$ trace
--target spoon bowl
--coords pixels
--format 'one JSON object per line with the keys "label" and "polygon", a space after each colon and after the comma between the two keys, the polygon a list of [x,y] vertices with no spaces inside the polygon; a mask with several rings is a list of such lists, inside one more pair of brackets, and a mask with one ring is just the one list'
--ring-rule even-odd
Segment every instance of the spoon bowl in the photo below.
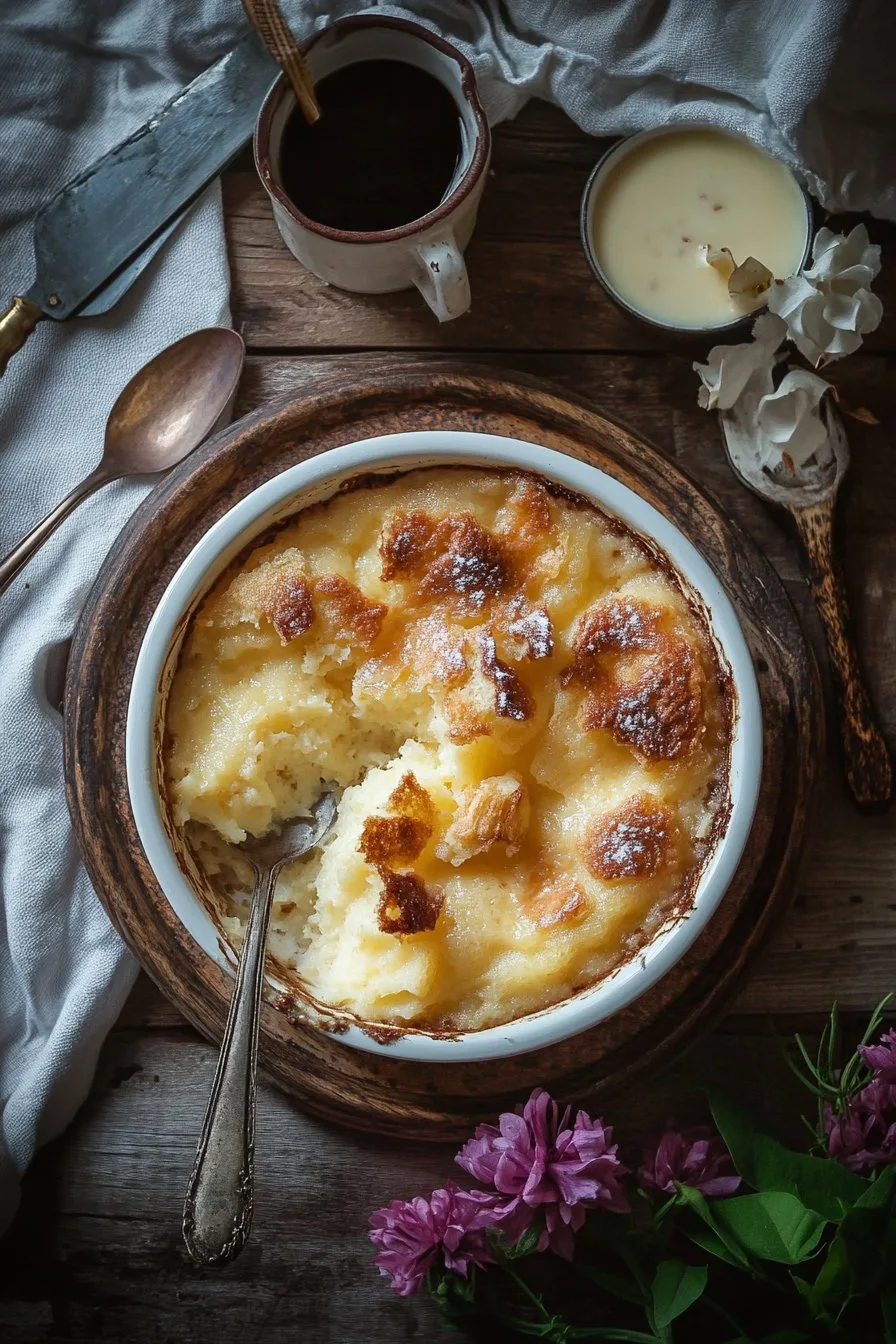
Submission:
{"label": "spoon bowl", "polygon": [[206,328],[190,334],[163,350],[133,376],[116,400],[107,422],[102,459],[0,563],[0,595],[61,523],[87,497],[110,482],[128,476],[159,475],[178,464],[230,415],[246,350],[241,337],[229,328]]}
{"label": "spoon bowl", "polygon": [[244,341],[234,330],[226,328],[209,328],[189,334],[155,356],[128,383],[115,401],[107,423],[102,464],[117,476],[129,474],[154,474],[171,468],[203,441],[232,405],[244,358]]}

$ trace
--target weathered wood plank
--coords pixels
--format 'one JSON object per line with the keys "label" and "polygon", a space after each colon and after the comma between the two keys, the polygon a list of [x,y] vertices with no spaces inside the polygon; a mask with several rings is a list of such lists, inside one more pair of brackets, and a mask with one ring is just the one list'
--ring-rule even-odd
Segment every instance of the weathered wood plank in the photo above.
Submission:
{"label": "weathered wood plank", "polygon": [[[439,327],[416,292],[360,297],[325,286],[291,258],[276,229],[266,194],[251,167],[226,175],[224,185],[235,321],[253,350],[315,347],[472,350],[493,349],[595,350],[668,349],[670,341],[625,317],[605,295],[585,262],[578,231],[579,201],[590,170],[609,142],[584,135],[558,109],[531,103],[516,121],[495,128],[492,172],[468,256],[473,296],[473,310],[462,318]],[[896,348],[896,267],[886,266],[877,287],[888,311],[881,328],[869,340],[869,349]],[[893,251],[896,227],[874,222],[871,233]],[[692,345],[696,354],[705,353],[706,341]]]}
{"label": "weathered wood plank", "polygon": [[[115,1032],[104,1050],[92,1097],[65,1139],[40,1155],[27,1182],[25,1205],[13,1231],[0,1248],[4,1272],[0,1295],[3,1344],[43,1344],[50,1339],[84,1343],[152,1344],[189,1340],[196,1344],[241,1344],[263,1338],[270,1344],[374,1344],[458,1338],[440,1327],[425,1298],[399,1302],[375,1273],[366,1236],[368,1213],[387,1200],[427,1191],[450,1175],[465,1179],[453,1163],[453,1148],[383,1141],[320,1125],[264,1084],[259,1096],[257,1209],[252,1239],[242,1257],[224,1270],[201,1271],[189,1264],[179,1238],[183,1193],[213,1071],[214,1051],[203,1042],[159,1031]],[[685,1065],[618,1098],[606,1098],[605,1115],[615,1123],[628,1160],[637,1164],[642,1142],[675,1114],[682,1124],[703,1114],[693,1085],[707,1076],[732,1084],[745,1073],[757,1079],[753,1101],[777,1121],[787,1114],[796,1092],[767,1028],[753,1022],[737,1032],[721,1032],[698,1046]]]}

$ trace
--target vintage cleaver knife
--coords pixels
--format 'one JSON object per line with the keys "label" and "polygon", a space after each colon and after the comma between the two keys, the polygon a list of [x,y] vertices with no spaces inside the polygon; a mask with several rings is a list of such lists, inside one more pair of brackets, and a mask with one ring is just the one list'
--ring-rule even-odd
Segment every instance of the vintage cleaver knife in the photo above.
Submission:
{"label": "vintage cleaver knife", "polygon": [[35,281],[23,296],[15,297],[0,318],[0,375],[40,319],[95,315],[110,308],[139,275],[176,226],[185,209],[248,140],[265,94],[279,72],[257,35],[252,33],[161,108],[145,125],[71,181],[42,207],[34,222]]}

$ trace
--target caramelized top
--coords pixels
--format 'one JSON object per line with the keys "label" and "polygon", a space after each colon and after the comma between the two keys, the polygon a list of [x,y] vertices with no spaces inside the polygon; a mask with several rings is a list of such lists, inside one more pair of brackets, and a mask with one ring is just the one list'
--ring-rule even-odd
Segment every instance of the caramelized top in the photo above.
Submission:
{"label": "caramelized top", "polygon": [[586,832],[583,847],[583,857],[589,872],[595,877],[605,881],[641,880],[654,877],[677,862],[681,847],[681,837],[675,815],[668,806],[648,793],[641,793],[626,800],[622,805],[591,823]]}
{"label": "caramelized top", "polygon": [[478,1026],[542,1007],[598,979],[657,928],[670,910],[683,910],[724,822],[732,715],[726,679],[700,605],[658,551],[582,499],[521,473],[442,468],[365,481],[301,513],[258,545],[219,580],[189,629],[168,706],[168,785],[183,820],[234,843],[303,814],[326,782],[341,792],[337,821],[320,851],[286,875],[273,938],[294,931],[298,973],[323,1002],[350,1006],[373,1020]]}
{"label": "caramelized top", "polygon": [[383,890],[378,907],[378,924],[381,931],[398,936],[404,936],[428,932],[435,928],[444,903],[444,893],[437,889],[430,889],[415,873],[400,873],[382,869]]}
{"label": "caramelized top", "polygon": [[475,613],[490,599],[510,589],[514,579],[513,565],[506,547],[480,525],[471,513],[464,512],[436,519],[420,509],[409,513],[397,509],[386,522],[380,542],[382,565],[381,577],[385,580],[414,578],[419,581],[419,594],[430,597],[454,598],[459,610]]}

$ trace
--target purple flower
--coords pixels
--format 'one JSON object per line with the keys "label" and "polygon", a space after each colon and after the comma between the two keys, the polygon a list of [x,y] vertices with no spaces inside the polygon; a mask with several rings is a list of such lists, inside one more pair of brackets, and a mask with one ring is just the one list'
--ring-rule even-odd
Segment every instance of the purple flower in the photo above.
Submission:
{"label": "purple flower", "polygon": [[579,1111],[571,1127],[569,1107],[561,1115],[557,1104],[544,1089],[535,1089],[521,1113],[503,1113],[497,1126],[481,1125],[456,1157],[461,1168],[509,1199],[497,1208],[498,1225],[513,1244],[542,1212],[545,1218],[537,1249],[551,1249],[565,1258],[573,1259],[574,1233],[583,1225],[587,1208],[600,1207],[616,1212],[627,1212],[629,1207],[619,1180],[627,1172],[618,1159],[611,1128]]}
{"label": "purple flower", "polygon": [[735,1193],[741,1185],[741,1178],[734,1172],[731,1159],[720,1137],[706,1127],[696,1127],[684,1132],[671,1128],[667,1129],[654,1148],[645,1152],[645,1161],[636,1174],[642,1188],[652,1193],[675,1195],[677,1183],[691,1187],[710,1197],[724,1197]]}
{"label": "purple flower", "polygon": [[896,1162],[896,1084],[885,1081],[882,1073],[848,1101],[843,1111],[836,1114],[826,1105],[824,1115],[829,1155],[853,1171],[865,1172]]}
{"label": "purple flower", "polygon": [[866,1065],[873,1070],[880,1081],[887,1084],[896,1084],[896,1029],[890,1029],[882,1036],[880,1041],[877,1045],[869,1046],[859,1046],[858,1051]]}
{"label": "purple flower", "polygon": [[393,1291],[402,1296],[409,1296],[417,1292],[428,1271],[437,1263],[440,1251],[445,1267],[466,1276],[471,1264],[481,1267],[493,1262],[486,1240],[485,1229],[495,1222],[495,1196],[479,1191],[463,1191],[449,1180],[444,1189],[434,1190],[428,1200],[420,1195],[409,1201],[397,1200],[371,1214],[369,1238],[379,1251],[374,1260],[381,1273],[391,1278]]}

